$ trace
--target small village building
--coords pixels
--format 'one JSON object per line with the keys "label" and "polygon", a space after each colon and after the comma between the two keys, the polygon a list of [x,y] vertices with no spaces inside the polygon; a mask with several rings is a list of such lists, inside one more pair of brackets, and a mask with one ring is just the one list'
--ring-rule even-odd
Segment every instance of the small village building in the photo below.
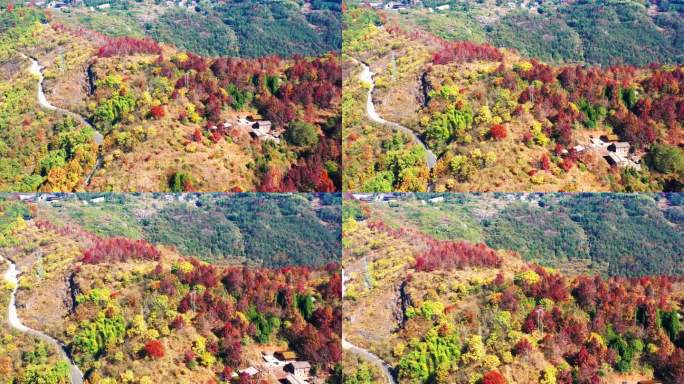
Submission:
{"label": "small village building", "polygon": [[583,146],[581,145],[577,145],[572,148],[573,149],[575,153],[579,154],[584,152],[587,149]]}
{"label": "small village building", "polygon": [[250,377],[257,375],[259,372],[259,370],[254,367],[251,366],[249,367],[239,371],[240,374],[245,374],[249,376]]}
{"label": "small village building", "polygon": [[274,353],[274,356],[281,361],[294,360],[296,359],[296,355],[295,352],[291,351],[279,351]]}
{"label": "small village building", "polygon": [[609,134],[607,135],[603,135],[600,137],[602,141],[607,142],[614,142],[619,140],[619,137],[615,134]]}
{"label": "small village building", "polygon": [[385,9],[388,10],[396,10],[396,11],[400,10],[407,9],[407,6],[399,2],[395,1],[390,1],[385,4]]}
{"label": "small village building", "polygon": [[273,365],[277,364],[280,361],[273,356],[273,355],[265,353],[262,353],[262,357],[266,363]]}
{"label": "small village building", "polygon": [[358,194],[352,194],[353,198],[360,201],[369,202],[373,200],[373,195],[371,194],[360,194],[356,193]]}
{"label": "small village building", "polygon": [[265,120],[261,120],[253,123],[252,127],[254,131],[260,132],[264,134],[266,134],[270,132],[272,128],[272,123],[269,121]]}
{"label": "small village building", "polygon": [[630,144],[626,142],[614,142],[616,143],[611,143],[608,147],[609,152],[614,152],[619,155],[622,156],[627,156],[629,153],[630,148]]}
{"label": "small village building", "polygon": [[285,377],[285,378],[280,381],[286,384],[306,384],[307,382],[293,375],[289,374]]}
{"label": "small village building", "polygon": [[592,137],[591,139],[590,137],[590,141],[592,145],[592,146],[599,147],[605,145],[605,142],[603,141],[599,138]]}
{"label": "small village building", "polygon": [[612,166],[625,167],[628,163],[626,159],[612,152],[610,152],[604,157],[608,163]]}
{"label": "small village building", "polygon": [[284,371],[289,372],[293,374],[298,378],[306,380],[309,376],[309,374],[311,367],[310,363],[306,361],[295,361],[288,364],[284,367]]}

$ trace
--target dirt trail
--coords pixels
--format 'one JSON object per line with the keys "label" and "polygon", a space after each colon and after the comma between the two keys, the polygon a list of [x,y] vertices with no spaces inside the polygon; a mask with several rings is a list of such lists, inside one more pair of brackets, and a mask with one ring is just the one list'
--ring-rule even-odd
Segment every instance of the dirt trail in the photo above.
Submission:
{"label": "dirt trail", "polygon": [[[363,348],[357,346],[347,341],[344,336],[344,331],[343,329],[342,344],[342,348],[362,357],[365,360],[377,366],[383,373],[387,381],[391,384],[398,384],[392,373],[392,368],[389,364],[373,353]],[[342,292],[344,298],[345,288],[346,290],[346,284],[350,279],[343,268],[342,273]]]}
{"label": "dirt trail", "polygon": [[89,185],[93,175],[102,164],[102,159],[101,148],[104,138],[103,134],[98,131],[82,116],[76,113],[52,105],[46,98],[43,87],[44,77],[42,72],[43,68],[35,58],[22,54],[23,57],[31,61],[31,65],[29,69],[30,73],[38,77],[38,84],[37,99],[40,106],[46,109],[56,111],[60,113],[74,118],[81,123],[89,127],[93,130],[93,138],[99,148],[97,162],[85,179],[85,186]]}
{"label": "dirt trail", "polygon": [[388,121],[381,117],[376,111],[373,99],[373,93],[375,85],[373,78],[374,74],[366,63],[360,62],[363,68],[363,70],[360,75],[360,80],[369,83],[370,87],[367,98],[366,109],[367,114],[370,120],[377,123],[385,125],[391,128],[405,133],[411,136],[415,143],[422,146],[425,150],[427,167],[431,170],[435,166],[437,158],[422,139],[413,130],[394,122]]}
{"label": "dirt trail", "polygon": [[5,261],[10,265],[3,276],[4,280],[9,283],[14,287],[11,293],[8,309],[8,321],[10,326],[23,333],[28,334],[44,341],[56,347],[63,359],[67,360],[70,366],[70,384],[83,384],[83,374],[76,364],[72,361],[67,351],[66,346],[59,341],[46,334],[34,329],[27,327],[18,316],[16,304],[16,293],[18,289],[20,271],[14,262],[0,256],[0,261]]}

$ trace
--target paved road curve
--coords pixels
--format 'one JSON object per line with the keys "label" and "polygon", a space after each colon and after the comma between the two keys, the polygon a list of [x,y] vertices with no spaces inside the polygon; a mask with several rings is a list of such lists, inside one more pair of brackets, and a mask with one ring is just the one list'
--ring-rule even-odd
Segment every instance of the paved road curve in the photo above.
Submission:
{"label": "paved road curve", "polygon": [[380,368],[384,374],[387,380],[391,384],[397,384],[393,376],[390,371],[391,366],[385,362],[376,355],[362,348],[356,346],[350,343],[343,338],[342,341],[342,345],[343,349],[348,350],[355,354],[360,355],[364,359],[374,364]]}
{"label": "paved road curve", "polygon": [[[360,355],[365,360],[370,362],[379,367],[390,384],[397,384],[391,372],[391,366],[376,355],[369,351],[360,347],[354,345],[346,340],[343,334],[342,341],[342,345],[343,349],[348,350],[355,354]],[[343,268],[342,273],[342,292],[344,297],[346,283],[350,280]]]}
{"label": "paved road curve", "polygon": [[29,328],[22,323],[18,316],[16,305],[16,294],[19,283],[19,276],[20,272],[15,263],[10,260],[0,256],[0,261],[4,260],[10,265],[3,276],[4,280],[10,283],[14,287],[11,293],[8,311],[8,319],[10,326],[21,332],[29,334],[55,346],[59,351],[62,358],[68,361],[70,365],[70,384],[83,384],[83,374],[80,370],[69,357],[63,344],[57,340],[39,331]]}
{"label": "paved road curve", "polygon": [[[29,68],[30,73],[38,77],[38,84],[37,99],[40,106],[46,109],[53,110],[72,117],[91,128],[93,131],[93,139],[100,148],[104,138],[102,134],[98,131],[82,116],[76,113],[52,105],[47,99],[44,92],[43,85],[44,77],[42,73],[42,67],[35,58],[22,54],[23,57],[28,59],[32,62]],[[102,161],[101,152],[98,152],[98,157],[95,165],[85,179],[85,186],[89,185],[92,178],[97,169],[102,165]]]}
{"label": "paved road curve", "polygon": [[404,132],[410,135],[415,142],[423,147],[425,151],[427,167],[431,170],[435,165],[437,159],[435,155],[414,131],[397,123],[385,120],[377,113],[373,101],[373,93],[375,85],[373,78],[374,73],[372,72],[367,64],[361,62],[363,69],[360,75],[360,80],[370,84],[370,88],[368,92],[366,107],[367,114],[370,120],[390,127],[393,129]]}
{"label": "paved road curve", "polygon": [[41,107],[51,110],[56,111],[74,118],[93,129],[94,133],[93,134],[94,139],[99,146],[103,143],[103,135],[92,127],[92,125],[82,116],[76,113],[52,105],[47,99],[44,93],[43,86],[44,77],[42,73],[43,68],[36,59],[23,55],[23,56],[31,61],[31,65],[29,69],[30,73],[38,77],[38,84],[37,99]]}

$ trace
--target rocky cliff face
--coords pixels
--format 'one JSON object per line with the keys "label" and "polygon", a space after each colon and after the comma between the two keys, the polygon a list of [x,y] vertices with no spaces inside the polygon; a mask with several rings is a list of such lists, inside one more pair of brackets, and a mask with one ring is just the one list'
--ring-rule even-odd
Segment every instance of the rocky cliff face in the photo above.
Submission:
{"label": "rocky cliff face", "polygon": [[405,280],[400,283],[400,284],[397,290],[398,294],[395,308],[394,312],[394,316],[396,321],[399,325],[398,329],[403,329],[404,326],[408,318],[406,314],[408,308],[413,306],[414,304],[413,298],[411,296],[407,291],[407,281]]}

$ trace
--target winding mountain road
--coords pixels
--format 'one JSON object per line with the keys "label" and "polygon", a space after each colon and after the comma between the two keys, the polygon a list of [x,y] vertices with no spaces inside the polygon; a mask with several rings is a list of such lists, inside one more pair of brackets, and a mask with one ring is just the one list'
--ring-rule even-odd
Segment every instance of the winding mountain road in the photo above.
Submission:
{"label": "winding mountain road", "polygon": [[67,360],[70,366],[70,384],[83,384],[83,374],[70,358],[67,352],[65,345],[59,341],[42,332],[32,329],[24,325],[18,316],[16,304],[16,293],[18,289],[20,271],[14,262],[4,257],[0,256],[0,261],[5,261],[10,265],[3,276],[4,280],[9,283],[14,287],[11,293],[8,309],[8,321],[10,326],[22,332],[40,339],[56,347],[63,359]]}
{"label": "winding mountain road", "polygon": [[38,84],[37,99],[40,106],[46,109],[53,110],[72,117],[76,119],[83,124],[93,129],[93,138],[98,145],[102,145],[103,141],[103,135],[99,132],[82,116],[76,113],[52,105],[46,98],[43,87],[44,77],[42,73],[43,68],[36,59],[22,54],[23,57],[28,59],[32,62],[29,68],[30,73],[38,77]]}
{"label": "winding mountain road", "polygon": [[426,155],[426,162],[428,169],[432,170],[436,163],[437,158],[422,139],[412,130],[395,122],[388,121],[383,118],[377,113],[373,100],[373,93],[375,86],[373,78],[374,73],[372,72],[367,64],[363,62],[358,62],[362,65],[363,69],[360,75],[360,80],[370,84],[367,97],[366,110],[369,119],[374,122],[385,125],[395,130],[403,132],[411,136],[414,142],[420,145],[424,148]]}
{"label": "winding mountain road", "polygon": [[374,364],[380,368],[384,374],[387,380],[391,384],[395,384],[397,383],[394,378],[390,371],[391,366],[385,362],[380,358],[376,355],[364,349],[354,345],[349,342],[343,338],[342,341],[342,345],[343,349],[348,350],[355,354],[359,355],[365,360],[370,362]]}
{"label": "winding mountain road", "polygon": [[46,109],[56,111],[64,115],[70,116],[85,125],[91,128],[93,132],[93,138],[100,149],[98,151],[98,157],[95,165],[86,177],[84,185],[88,186],[95,172],[102,164],[101,147],[103,143],[104,136],[91,125],[84,117],[77,113],[54,106],[46,98],[43,87],[44,77],[42,72],[43,68],[35,58],[20,54],[26,59],[30,60],[31,64],[29,68],[30,73],[38,77],[38,82],[37,99],[40,106]]}
{"label": "winding mountain road", "polygon": [[[349,342],[345,339],[343,333],[342,340],[342,348],[362,357],[365,360],[379,367],[390,384],[398,384],[391,372],[392,368],[391,366],[379,357],[366,349],[359,347]],[[346,284],[350,279],[345,273],[344,268],[342,271],[342,290],[343,298],[345,292]]]}

